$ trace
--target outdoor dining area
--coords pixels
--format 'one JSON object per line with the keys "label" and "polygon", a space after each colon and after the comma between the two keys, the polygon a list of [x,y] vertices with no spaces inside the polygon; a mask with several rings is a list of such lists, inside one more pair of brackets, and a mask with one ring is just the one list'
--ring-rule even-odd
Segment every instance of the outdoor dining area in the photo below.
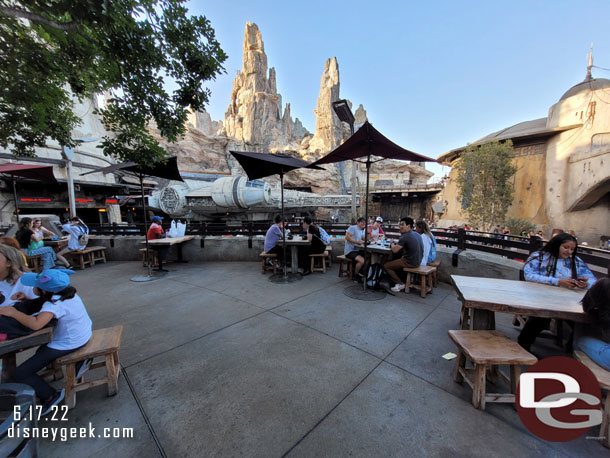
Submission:
{"label": "outdoor dining area", "polygon": [[[70,281],[86,305],[94,330],[88,343],[49,366],[46,375],[55,389],[66,391],[64,427],[88,427],[129,432],[125,437],[96,436],[63,441],[40,437],[40,456],[238,456],[596,456],[607,454],[609,401],[604,406],[604,422],[580,438],[566,442],[547,442],[528,431],[515,408],[519,375],[545,356],[571,356],[568,322],[590,323],[581,303],[585,285],[568,289],[519,279],[523,263],[493,254],[464,252],[463,233],[437,247],[434,263],[418,251],[415,265],[409,264],[407,238],[427,236],[416,231],[417,222],[406,215],[382,237],[369,238],[368,197],[363,216],[339,233],[305,217],[288,236],[283,204],[267,233],[275,234],[273,252],[262,235],[186,233],[165,238],[166,221],[158,215],[146,222],[144,235],[95,236],[90,246],[106,253],[105,262],[77,272]],[[362,158],[368,170],[372,162],[388,157],[412,160],[428,160],[391,142],[367,123],[338,149],[313,164],[286,155],[231,151],[251,179],[277,174],[283,191],[283,176],[296,168]],[[51,343],[58,328],[47,328],[22,338],[0,341],[4,383],[40,344]],[[531,349],[522,347],[519,337],[530,319],[553,319],[552,339],[539,339]],[[129,163],[96,170],[103,173],[119,167],[134,174],[142,185],[145,175],[180,178],[175,161],[172,166],[146,168]],[[600,386],[607,388],[607,371],[580,357],[599,377]],[[37,417],[38,427],[57,427],[53,417]],[[85,373],[79,369],[87,362],[92,365]],[[147,217],[146,200],[142,198],[143,214]],[[574,286],[588,279],[577,277]]]}
{"label": "outdoor dining area", "polygon": [[[75,439],[65,442],[40,439],[40,456],[88,456],[110,452],[118,456],[202,456],[225,456],[242,454],[246,456],[404,456],[404,451],[423,456],[467,453],[472,456],[601,456],[607,452],[597,440],[580,439],[564,443],[546,442],[527,432],[511,404],[488,403],[483,411],[473,407],[470,386],[453,381],[456,360],[443,357],[457,350],[447,331],[461,329],[462,303],[454,286],[442,282],[424,299],[418,294],[387,294],[379,301],[356,301],[342,292],[354,283],[338,274],[339,265],[334,262],[325,275],[320,273],[288,285],[268,282],[269,275],[261,275],[257,262],[223,262],[168,264],[169,273],[161,280],[137,284],[128,280],[142,269],[140,262],[109,262],[78,273],[72,281],[86,303],[93,322],[102,329],[123,325],[117,395],[109,398],[105,385],[77,394],[77,406],[68,412],[66,426],[80,426],[90,421],[93,427],[134,428],[134,438],[117,439]],[[495,328],[514,342],[520,330],[512,324],[512,314],[495,313]],[[535,350],[540,356],[564,353],[553,340],[541,339]],[[43,419],[38,425],[55,426],[52,421]],[[26,352],[17,354],[17,362],[28,356]],[[464,289],[465,300],[476,300]],[[598,428],[593,428],[588,435],[596,437]]]}

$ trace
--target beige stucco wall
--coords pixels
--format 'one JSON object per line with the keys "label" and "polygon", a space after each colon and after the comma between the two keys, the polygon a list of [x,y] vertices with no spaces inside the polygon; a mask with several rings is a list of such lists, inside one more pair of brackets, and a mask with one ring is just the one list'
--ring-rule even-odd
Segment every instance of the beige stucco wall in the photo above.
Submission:
{"label": "beige stucco wall", "polygon": [[[596,91],[586,90],[557,103],[550,108],[546,128],[553,129],[583,124],[583,125],[552,136],[545,144],[516,149],[517,156],[514,161],[518,168],[515,178],[515,196],[507,216],[531,220],[549,237],[551,228],[575,231],[579,240],[597,246],[601,235],[610,235],[610,139],[610,89],[600,89]],[[467,219],[460,213],[461,207],[457,199],[456,172],[452,170],[449,176],[449,181],[440,198],[447,203],[445,213],[439,225],[463,224]]]}
{"label": "beige stucco wall", "polygon": [[[599,134],[610,133],[610,90],[601,89],[596,91],[586,90],[559,102],[550,108],[547,125],[552,128],[565,126],[579,122],[583,123],[582,127],[570,130],[553,137],[547,143],[546,175],[547,179],[546,193],[547,214],[554,227],[575,231],[580,239],[597,244],[600,235],[610,235],[610,199],[607,194],[587,209],[574,210],[574,205],[594,187],[610,180],[610,135],[605,137]],[[593,137],[601,140],[601,144],[592,144]]]}
{"label": "beige stucco wall", "polygon": [[[513,203],[508,211],[507,218],[522,218],[527,219],[538,225],[541,230],[549,223],[546,217],[544,201],[545,197],[545,154],[532,154],[524,156],[518,156],[513,161],[518,170],[514,178],[515,188]],[[441,195],[441,199],[446,202],[446,212],[441,220],[442,225],[462,224],[467,221],[466,216],[461,212],[462,208],[457,198],[457,171],[453,168],[450,173],[448,182]]]}

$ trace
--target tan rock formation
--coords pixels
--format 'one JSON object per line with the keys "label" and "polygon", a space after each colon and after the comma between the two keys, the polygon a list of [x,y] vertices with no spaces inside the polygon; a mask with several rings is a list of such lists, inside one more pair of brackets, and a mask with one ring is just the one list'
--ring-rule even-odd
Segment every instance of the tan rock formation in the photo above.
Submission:
{"label": "tan rock formation", "polygon": [[[235,175],[245,173],[229,152],[231,150],[287,153],[295,157],[313,161],[328,153],[349,137],[349,126],[340,122],[332,108],[332,102],[340,98],[339,68],[336,57],[330,58],[325,63],[320,82],[320,89],[316,107],[316,129],[312,136],[297,118],[293,121],[289,102],[283,108],[281,95],[277,93],[275,68],[269,68],[261,34],[256,24],[248,22],[245,27],[243,47],[243,64],[241,70],[234,79],[230,103],[225,114],[224,122],[213,121],[207,112],[192,113],[187,122],[187,133],[175,143],[169,144],[156,133],[158,139],[167,150],[178,156],[180,169],[192,172],[229,172]],[[342,192],[340,172],[348,183],[351,176],[351,162],[342,167],[336,164],[328,164],[322,172],[302,168],[286,175],[285,182],[288,187],[311,188],[313,192],[321,194],[337,194]],[[377,174],[393,174],[404,173],[410,178],[423,171],[424,181],[431,173],[417,167],[397,161],[383,161],[371,170]],[[355,112],[356,124],[362,124],[366,119],[366,112],[361,104]],[[272,185],[278,182],[277,176],[264,179]],[[358,173],[360,183],[364,182],[363,167]]]}
{"label": "tan rock formation", "polygon": [[267,59],[261,34],[256,24],[247,22],[245,27],[243,49],[243,67],[234,80],[230,103],[225,114],[224,127],[222,134],[248,145],[254,151],[267,152],[272,144],[277,148],[294,140],[293,133],[297,134],[303,132],[302,123],[291,120],[289,104],[282,117],[281,95],[277,93],[275,68],[267,68]]}
{"label": "tan rock formation", "polygon": [[316,116],[316,129],[308,148],[308,153],[319,157],[334,149],[342,142],[344,135],[344,130],[342,125],[332,108],[332,102],[338,100],[340,92],[339,70],[336,56],[326,61],[320,84],[320,89],[315,112]]}

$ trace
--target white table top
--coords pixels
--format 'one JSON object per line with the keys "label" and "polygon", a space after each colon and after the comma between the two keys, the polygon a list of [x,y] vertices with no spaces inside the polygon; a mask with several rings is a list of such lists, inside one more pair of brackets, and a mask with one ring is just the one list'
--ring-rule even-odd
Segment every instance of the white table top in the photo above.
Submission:
{"label": "white table top", "polygon": [[525,315],[562,319],[566,319],[583,322],[589,321],[579,301],[585,296],[586,290],[574,290],[533,282],[452,275],[451,277],[459,296],[463,299],[465,307]]}
{"label": "white table top", "polygon": [[[150,245],[165,245],[169,246],[186,242],[191,240],[195,238],[194,234],[189,236],[175,237],[169,238],[171,237],[161,238],[162,239],[149,240],[148,243]],[[140,244],[145,244],[145,241],[141,241]]]}

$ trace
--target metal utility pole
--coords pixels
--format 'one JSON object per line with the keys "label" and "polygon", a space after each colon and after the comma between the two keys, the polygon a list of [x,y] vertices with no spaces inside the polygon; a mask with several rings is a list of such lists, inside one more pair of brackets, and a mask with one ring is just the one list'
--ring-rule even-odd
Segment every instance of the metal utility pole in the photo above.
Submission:
{"label": "metal utility pole", "polygon": [[68,188],[69,208],[70,214],[70,218],[76,217],[75,196],[74,184],[72,172],[72,160],[74,157],[74,151],[71,147],[66,147],[62,145],[62,155],[66,162],[67,182]]}

